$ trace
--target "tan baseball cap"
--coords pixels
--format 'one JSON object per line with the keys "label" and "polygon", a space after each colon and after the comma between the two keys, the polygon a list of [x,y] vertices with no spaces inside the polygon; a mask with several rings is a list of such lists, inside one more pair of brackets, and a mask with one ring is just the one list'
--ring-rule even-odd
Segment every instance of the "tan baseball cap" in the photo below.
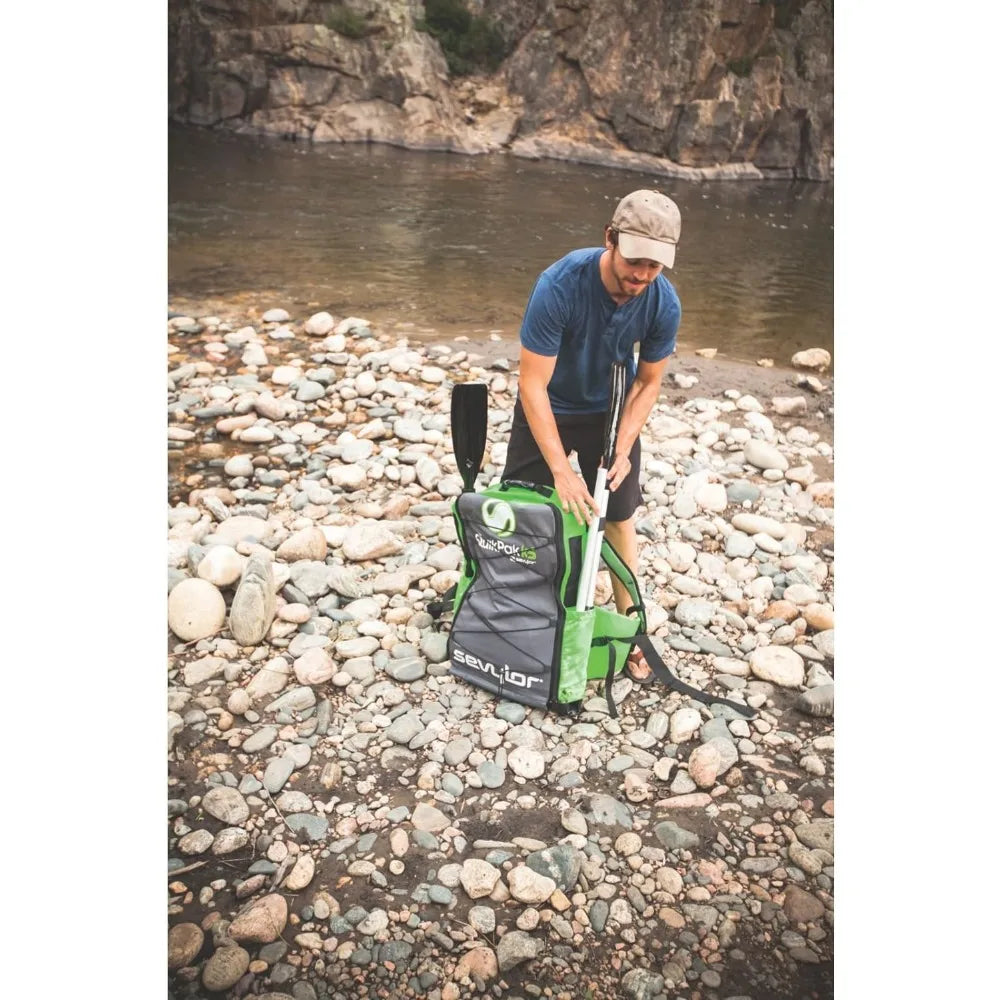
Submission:
{"label": "tan baseball cap", "polygon": [[673,267],[676,247],[681,231],[681,216],[677,205],[667,196],[657,191],[643,189],[632,192],[620,201],[613,215],[611,226],[620,233],[618,246],[622,256],[630,259],[643,258],[657,261],[667,267]]}

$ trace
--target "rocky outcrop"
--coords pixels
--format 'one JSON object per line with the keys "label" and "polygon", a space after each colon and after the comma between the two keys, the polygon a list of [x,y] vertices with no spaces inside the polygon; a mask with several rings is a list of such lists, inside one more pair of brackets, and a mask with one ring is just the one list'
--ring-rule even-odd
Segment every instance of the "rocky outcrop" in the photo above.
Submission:
{"label": "rocky outcrop", "polygon": [[510,51],[492,78],[452,78],[439,43],[419,28],[425,11],[420,0],[347,0],[335,4],[302,0],[171,0],[169,26],[170,116],[190,124],[318,142],[378,141],[413,148],[477,153],[506,148],[521,156],[562,158],[634,167],[684,177],[778,176],[825,180],[832,176],[833,94],[832,0],[785,0],[779,3],[725,0],[472,0],[468,6],[494,20]]}

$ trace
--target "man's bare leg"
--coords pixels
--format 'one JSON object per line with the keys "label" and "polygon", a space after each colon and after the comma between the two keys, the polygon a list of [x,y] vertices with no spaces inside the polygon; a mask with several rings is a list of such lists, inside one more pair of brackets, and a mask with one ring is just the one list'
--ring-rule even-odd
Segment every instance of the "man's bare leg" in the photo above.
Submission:
{"label": "man's bare leg", "polygon": [[[637,537],[634,514],[629,520],[616,522],[606,521],[605,532],[609,542],[632,572],[638,577],[638,564]],[[632,600],[625,585],[612,574],[612,586],[616,609],[623,614],[632,606]],[[634,655],[631,661],[631,671],[636,678],[643,678],[651,673],[651,669],[640,654]]]}

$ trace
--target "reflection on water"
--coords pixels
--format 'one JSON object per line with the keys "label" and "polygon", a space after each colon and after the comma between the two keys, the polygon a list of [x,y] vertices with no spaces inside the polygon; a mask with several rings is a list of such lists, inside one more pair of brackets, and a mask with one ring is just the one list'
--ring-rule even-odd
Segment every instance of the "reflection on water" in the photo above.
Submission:
{"label": "reflection on water", "polygon": [[169,147],[169,292],[172,297],[213,298],[286,308],[299,319],[306,309],[409,321],[450,334],[490,329],[515,339],[523,307],[537,273],[568,250],[600,244],[603,228],[619,198],[636,187],[659,187],[678,202],[684,229],[672,278],[682,300],[681,350],[715,347],[725,356],[752,361],[768,356],[785,365],[796,350],[818,346],[833,350],[833,185],[779,182],[699,183],[674,181],[637,173],[555,162],[532,162],[504,155],[472,157],[359,145],[314,147],[172,128]]}

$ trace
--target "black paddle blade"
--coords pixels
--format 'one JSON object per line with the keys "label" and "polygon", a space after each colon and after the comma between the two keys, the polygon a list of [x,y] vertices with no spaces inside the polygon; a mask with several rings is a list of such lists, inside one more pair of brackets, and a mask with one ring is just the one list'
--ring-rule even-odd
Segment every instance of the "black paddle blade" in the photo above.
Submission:
{"label": "black paddle blade", "polygon": [[626,392],[626,373],[625,364],[617,361],[612,367],[610,379],[609,396],[609,402],[604,431],[604,444],[602,462],[605,468],[610,468],[614,461],[615,455],[615,446],[622,417]]}
{"label": "black paddle blade", "polygon": [[483,460],[487,437],[488,396],[485,383],[460,383],[453,386],[451,401],[451,427],[454,451],[465,492],[472,491]]}

